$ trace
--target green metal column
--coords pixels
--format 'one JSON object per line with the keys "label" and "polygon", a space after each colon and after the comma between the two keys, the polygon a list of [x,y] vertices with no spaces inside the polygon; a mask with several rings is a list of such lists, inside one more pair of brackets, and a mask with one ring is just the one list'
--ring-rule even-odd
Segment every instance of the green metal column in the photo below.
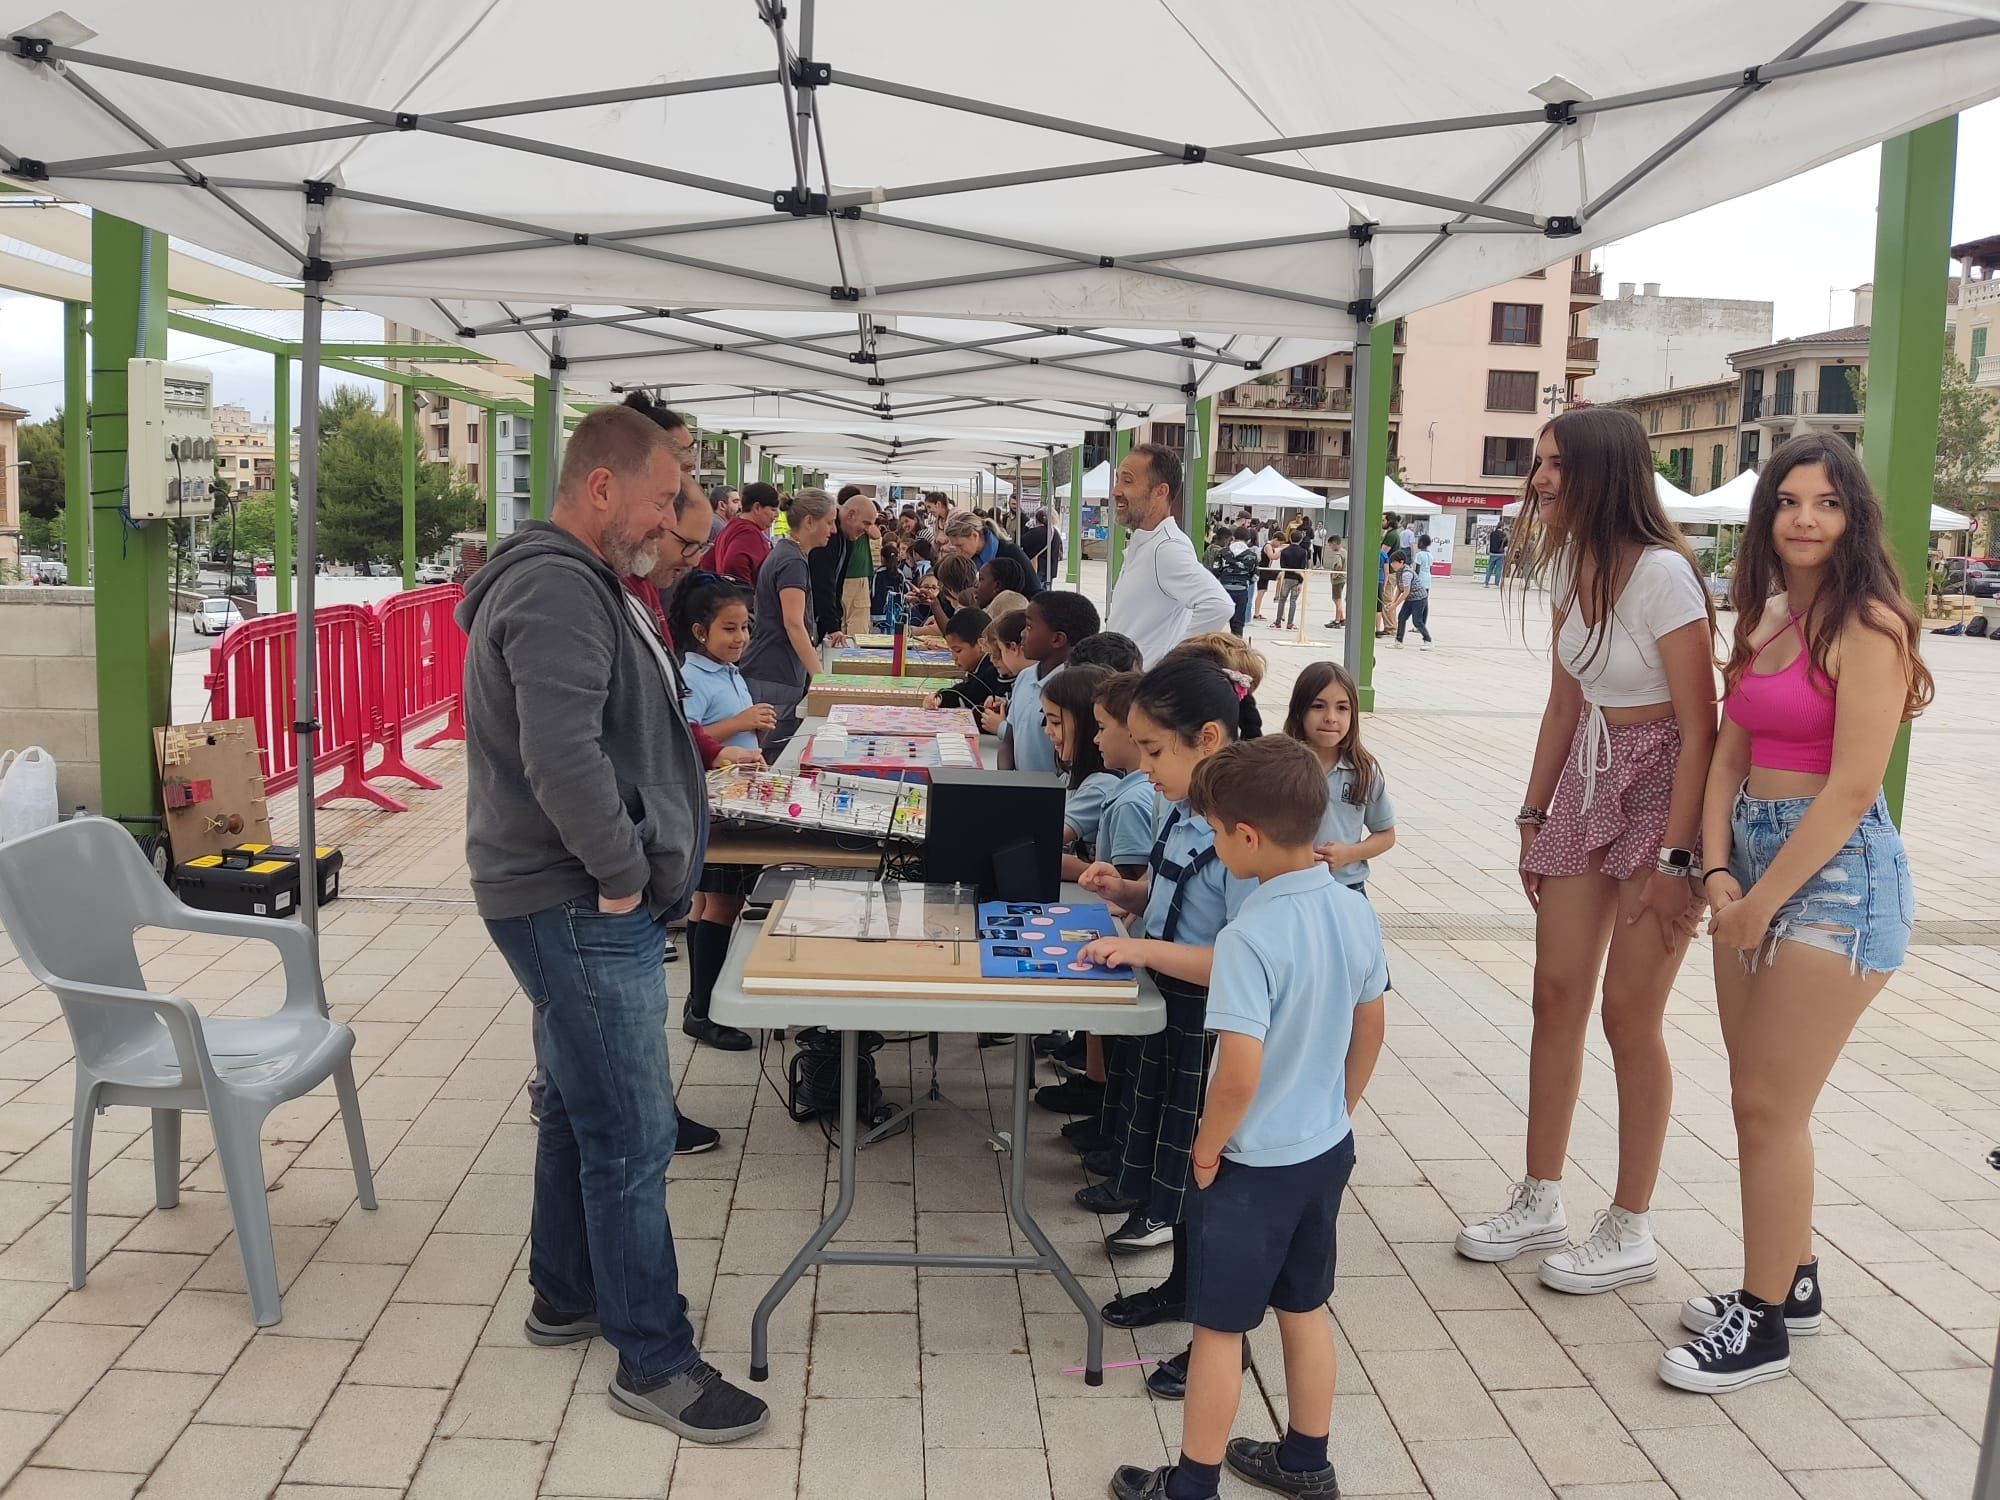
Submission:
{"label": "green metal column", "polygon": [[1362,577],[1362,609],[1359,616],[1350,602],[1347,628],[1350,641],[1358,644],[1360,665],[1356,675],[1362,713],[1375,710],[1375,693],[1372,676],[1376,653],[1372,622],[1380,599],[1373,562],[1383,514],[1383,488],[1388,466],[1387,444],[1394,369],[1394,323],[1373,325],[1369,338],[1367,435],[1357,447],[1365,456],[1365,473],[1351,476],[1348,547],[1350,576],[1358,570]]}
{"label": "green metal column", "polygon": [[530,516],[536,520],[547,520],[552,502],[548,479],[548,455],[552,451],[553,429],[549,381],[543,376],[532,376],[533,405],[530,433]]}
{"label": "green metal column", "polygon": [[[1870,478],[1884,505],[1887,534],[1907,590],[1920,615],[1926,587],[1940,404],[1939,374],[1944,356],[1946,289],[1958,120],[1953,116],[1881,145],[1874,295],[1862,453]],[[1893,816],[1900,822],[1908,769],[1909,730],[1906,724],[1898,736],[1884,780]]]}
{"label": "green metal column", "polygon": [[290,468],[291,388],[291,360],[285,356],[276,356],[274,361],[273,411],[274,483],[272,498],[274,525],[274,573],[276,610],[281,614],[293,609],[292,477]]}
{"label": "green metal column", "polygon": [[[93,535],[100,540],[94,563],[98,711],[97,734],[103,810],[114,819],[151,818],[160,812],[153,732],[171,719],[169,521],[128,524],[123,513],[128,480],[153,484],[161,475],[128,476],[128,359],[166,357],[168,237],[106,213],[92,217],[92,390],[94,418],[90,481]],[[140,823],[137,831],[158,832],[157,825]]]}
{"label": "green metal column", "polygon": [[742,439],[735,435],[726,435],[725,440],[725,481],[731,488],[740,490],[743,483],[743,448]]}
{"label": "green metal column", "polygon": [[[1125,547],[1125,533],[1117,523],[1113,501],[1107,496],[1105,509],[1109,546],[1107,601],[1110,589],[1114,588],[1121,571]],[[1112,434],[1111,457],[1111,487],[1115,488],[1117,469],[1125,456],[1129,456],[1134,445],[1135,434],[1133,429],[1116,429]],[[1199,554],[1201,544],[1197,541],[1196,546]]]}
{"label": "green metal column", "polygon": [[761,451],[758,455],[758,477],[760,481],[768,484],[774,482],[774,466],[771,454]]}
{"label": "green metal column", "polygon": [[1204,546],[1208,528],[1208,490],[1211,473],[1211,424],[1213,397],[1203,397],[1190,410],[1188,429],[1191,447],[1197,453],[1188,466],[1189,501],[1188,508],[1188,532],[1199,553]]}
{"label": "green metal column", "polygon": [[64,429],[65,517],[68,581],[73,586],[86,586],[90,580],[91,517],[88,428],[89,416],[87,348],[85,330],[88,304],[67,301],[64,305]]}
{"label": "green metal column", "polygon": [[489,558],[497,543],[497,498],[498,494],[497,457],[497,425],[499,414],[496,407],[482,408],[481,429],[482,434],[481,473],[485,507],[485,525],[486,547]]}
{"label": "green metal column", "polygon": [[1070,450],[1070,502],[1066,521],[1065,580],[1073,589],[1081,584],[1082,532],[1084,448],[1079,445]]}
{"label": "green metal column", "polygon": [[415,392],[407,387],[400,394],[399,402],[402,424],[402,577],[404,590],[414,589],[416,585],[416,507],[417,433]]}

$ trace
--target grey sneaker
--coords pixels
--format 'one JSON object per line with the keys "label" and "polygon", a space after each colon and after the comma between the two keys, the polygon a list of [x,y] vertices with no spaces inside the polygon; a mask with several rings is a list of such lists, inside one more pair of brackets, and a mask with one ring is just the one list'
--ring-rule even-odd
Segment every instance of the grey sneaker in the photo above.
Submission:
{"label": "grey sneaker", "polygon": [[594,1314],[568,1319],[538,1294],[533,1297],[530,1312],[524,1323],[525,1335],[531,1343],[544,1347],[556,1347],[579,1342],[601,1335],[600,1323]]}
{"label": "grey sneaker", "polygon": [[723,1444],[752,1435],[764,1426],[768,1417],[767,1403],[725,1380],[714,1367],[698,1359],[691,1367],[647,1388],[636,1384],[621,1364],[608,1390],[608,1405],[619,1415],[664,1426],[684,1438],[704,1444]]}

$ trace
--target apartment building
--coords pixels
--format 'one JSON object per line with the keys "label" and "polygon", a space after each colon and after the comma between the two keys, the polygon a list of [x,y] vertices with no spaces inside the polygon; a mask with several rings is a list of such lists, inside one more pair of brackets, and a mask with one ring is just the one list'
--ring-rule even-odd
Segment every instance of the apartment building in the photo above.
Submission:
{"label": "apartment building", "polygon": [[1700,494],[1719,487],[1739,472],[1738,380],[1724,379],[1642,394],[1608,404],[1630,411],[1644,424],[1655,461],[1665,461],[1673,471],[1673,483],[1691,494]]}
{"label": "apartment building", "polygon": [[1580,385],[1583,397],[1598,405],[1645,399],[1648,394],[1730,378],[1728,356],[1735,351],[1772,342],[1775,304],[1765,301],[1662,295],[1660,283],[1620,282],[1617,297],[1606,299],[1590,312],[1590,333],[1600,342],[1597,370]]}
{"label": "apartment building", "polygon": [[20,470],[16,456],[19,450],[19,425],[30,415],[26,410],[0,401],[0,568],[12,569],[18,566],[21,554],[20,535]]}
{"label": "apartment building", "polygon": [[1849,326],[1800,336],[1733,353],[1729,361],[1740,383],[1737,470],[1758,468],[1765,456],[1790,437],[1809,431],[1831,431],[1858,445],[1862,422],[1859,380],[1866,373],[1871,327],[1866,321]]}
{"label": "apartment building", "polygon": [[[1960,282],[1954,348],[1957,359],[1967,370],[1972,383],[2000,402],[2000,234],[1952,246],[1951,255],[1961,263],[1963,274]],[[2000,497],[2000,466],[1984,475],[1989,487]]]}
{"label": "apartment building", "polygon": [[272,423],[256,420],[248,409],[240,404],[224,403],[213,408],[212,426],[217,452],[217,475],[238,499],[261,493],[271,493],[275,485],[275,454]]}

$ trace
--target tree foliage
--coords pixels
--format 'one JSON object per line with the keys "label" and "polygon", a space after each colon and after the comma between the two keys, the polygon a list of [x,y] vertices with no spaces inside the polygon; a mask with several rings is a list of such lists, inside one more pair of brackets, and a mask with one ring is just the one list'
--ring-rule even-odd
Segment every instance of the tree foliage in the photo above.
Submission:
{"label": "tree foliage", "polygon": [[319,409],[320,439],[323,445],[336,435],[351,418],[364,415],[378,415],[373,396],[366,389],[357,386],[343,385],[337,387],[330,398],[321,401]]}
{"label": "tree foliage", "polygon": [[[320,456],[320,551],[329,560],[358,564],[380,557],[400,557],[402,550],[402,434],[400,424],[370,409],[343,412],[332,435],[322,442]],[[420,557],[442,549],[453,533],[467,527],[476,509],[476,495],[470,486],[454,482],[447,465],[420,461],[416,473],[417,552]]]}
{"label": "tree foliage", "polygon": [[51,521],[61,514],[65,499],[65,470],[61,412],[54,417],[23,425],[19,430],[19,458],[29,466],[20,471],[19,488],[23,515]]}
{"label": "tree foliage", "polygon": [[[1982,524],[1989,546],[2000,515],[2000,497],[1983,477],[2000,465],[2000,404],[1991,393],[1971,384],[1969,372],[1947,345],[1941,369],[1939,427],[1933,490],[1933,503],[1970,516]],[[1868,381],[1864,371],[1850,370],[1849,381],[1859,411],[1866,408]]]}

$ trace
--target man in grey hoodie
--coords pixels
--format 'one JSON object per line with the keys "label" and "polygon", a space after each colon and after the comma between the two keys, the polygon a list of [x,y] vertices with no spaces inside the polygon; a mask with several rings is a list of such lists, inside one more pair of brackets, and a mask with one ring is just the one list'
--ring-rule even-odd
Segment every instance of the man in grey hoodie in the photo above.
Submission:
{"label": "man in grey hoodie", "polygon": [[535,1170],[527,1338],[541,1346],[572,1343],[602,1334],[620,1353],[609,1393],[612,1409],[707,1444],[745,1437],[765,1424],[767,1407],[700,1359],[681,1294],[664,1184],[677,1133],[665,1039],[664,922],[686,911],[705,854],[707,811],[702,765],[682,709],[679,675],[651,614],[620,582],[653,573],[663,550],[706,545],[677,531],[682,468],[665,430],[636,410],[610,406],[585,416],[568,442],[551,520],[519,527],[475,576],[458,616],[469,637],[465,675],[468,787],[467,857],[476,904],[496,945],[534,1006],[546,1073]]}

